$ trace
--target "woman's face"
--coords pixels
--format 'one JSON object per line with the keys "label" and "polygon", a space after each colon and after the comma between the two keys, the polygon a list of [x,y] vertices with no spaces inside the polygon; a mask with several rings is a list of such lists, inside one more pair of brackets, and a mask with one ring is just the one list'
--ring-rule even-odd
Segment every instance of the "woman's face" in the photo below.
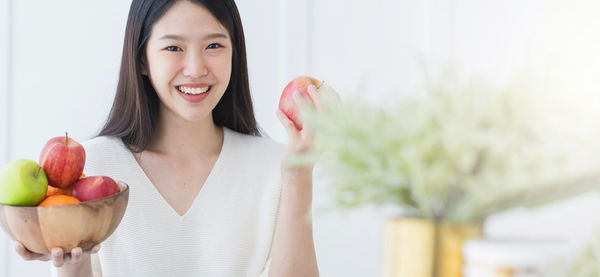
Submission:
{"label": "woman's face", "polygon": [[177,1],[154,25],[147,46],[144,73],[149,76],[161,102],[161,116],[177,116],[186,120],[194,122],[206,119],[212,119],[212,111],[223,95],[229,83],[231,74],[232,52],[232,46],[228,31],[208,10],[201,6],[187,1]]}

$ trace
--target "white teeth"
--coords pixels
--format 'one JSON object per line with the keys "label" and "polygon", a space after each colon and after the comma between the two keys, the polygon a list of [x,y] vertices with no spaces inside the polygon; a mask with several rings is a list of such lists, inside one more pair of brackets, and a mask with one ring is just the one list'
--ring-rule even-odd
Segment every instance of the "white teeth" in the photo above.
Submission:
{"label": "white teeth", "polygon": [[202,93],[206,93],[210,88],[210,86],[202,88],[190,88],[182,86],[179,86],[178,89],[182,92],[186,94],[197,95]]}

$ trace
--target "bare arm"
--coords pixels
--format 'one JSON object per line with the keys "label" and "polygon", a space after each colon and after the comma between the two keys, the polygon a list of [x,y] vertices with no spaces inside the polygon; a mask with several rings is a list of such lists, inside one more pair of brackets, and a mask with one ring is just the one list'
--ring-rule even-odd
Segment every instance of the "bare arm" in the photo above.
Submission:
{"label": "bare arm", "polygon": [[282,276],[319,276],[318,269],[313,239],[312,224],[307,216],[310,211],[312,200],[312,169],[302,169],[296,172],[285,173],[292,176],[287,177],[288,183],[284,183],[282,187],[281,203],[277,226],[275,233],[274,242],[271,258],[271,265],[269,276],[273,277]]}
{"label": "bare arm", "polygon": [[[305,277],[319,276],[313,237],[312,223],[309,215],[312,203],[312,174],[313,166],[308,166],[289,168],[283,163],[281,168],[282,180],[281,202],[273,244],[269,277],[287,276],[301,276]],[[289,136],[290,142],[284,158],[292,154],[311,151],[313,146],[312,141],[312,135],[305,130],[301,131],[296,130],[293,123],[281,111],[277,111],[277,116],[284,126]]]}

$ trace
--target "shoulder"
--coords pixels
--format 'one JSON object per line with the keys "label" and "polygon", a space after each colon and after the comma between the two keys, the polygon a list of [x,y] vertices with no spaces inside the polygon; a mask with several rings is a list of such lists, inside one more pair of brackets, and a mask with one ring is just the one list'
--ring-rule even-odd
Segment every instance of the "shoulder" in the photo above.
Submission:
{"label": "shoulder", "polygon": [[124,145],[120,138],[115,137],[101,136],[102,137],[97,137],[84,141],[81,143],[84,148],[86,155],[86,171],[96,171],[96,169],[105,169],[109,167],[113,164],[117,166],[128,161],[128,156],[131,152]]}
{"label": "shoulder", "polygon": [[88,140],[84,141],[81,143],[86,150],[87,151],[88,149],[93,150],[100,150],[108,148],[113,148],[118,145],[122,143],[120,139],[121,138],[106,136],[98,136],[100,137],[95,137]]}
{"label": "shoulder", "polygon": [[114,137],[104,136],[100,136],[84,141],[81,143],[85,150],[87,156],[95,157],[108,156],[112,156],[122,154],[124,150],[128,150],[127,149],[120,138]]}

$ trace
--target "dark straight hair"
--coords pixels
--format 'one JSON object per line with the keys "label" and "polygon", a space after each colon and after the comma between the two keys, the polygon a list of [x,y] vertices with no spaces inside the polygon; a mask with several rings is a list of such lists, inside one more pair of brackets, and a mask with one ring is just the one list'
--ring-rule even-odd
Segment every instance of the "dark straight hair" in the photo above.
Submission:
{"label": "dark straight hair", "polygon": [[212,112],[214,122],[218,126],[223,126],[238,132],[257,136],[261,135],[255,119],[249,86],[244,35],[240,16],[234,0],[133,0],[130,9],[126,26],[121,65],[115,99],[107,120],[98,136],[111,136],[118,137],[134,152],[141,152],[146,149],[154,137],[156,132],[160,109],[160,101],[148,76],[142,74],[142,59],[145,59],[147,43],[152,31],[153,24],[162,17],[173,4],[178,1],[189,1],[204,7],[228,30],[233,47],[232,68],[230,81],[224,94]]}

